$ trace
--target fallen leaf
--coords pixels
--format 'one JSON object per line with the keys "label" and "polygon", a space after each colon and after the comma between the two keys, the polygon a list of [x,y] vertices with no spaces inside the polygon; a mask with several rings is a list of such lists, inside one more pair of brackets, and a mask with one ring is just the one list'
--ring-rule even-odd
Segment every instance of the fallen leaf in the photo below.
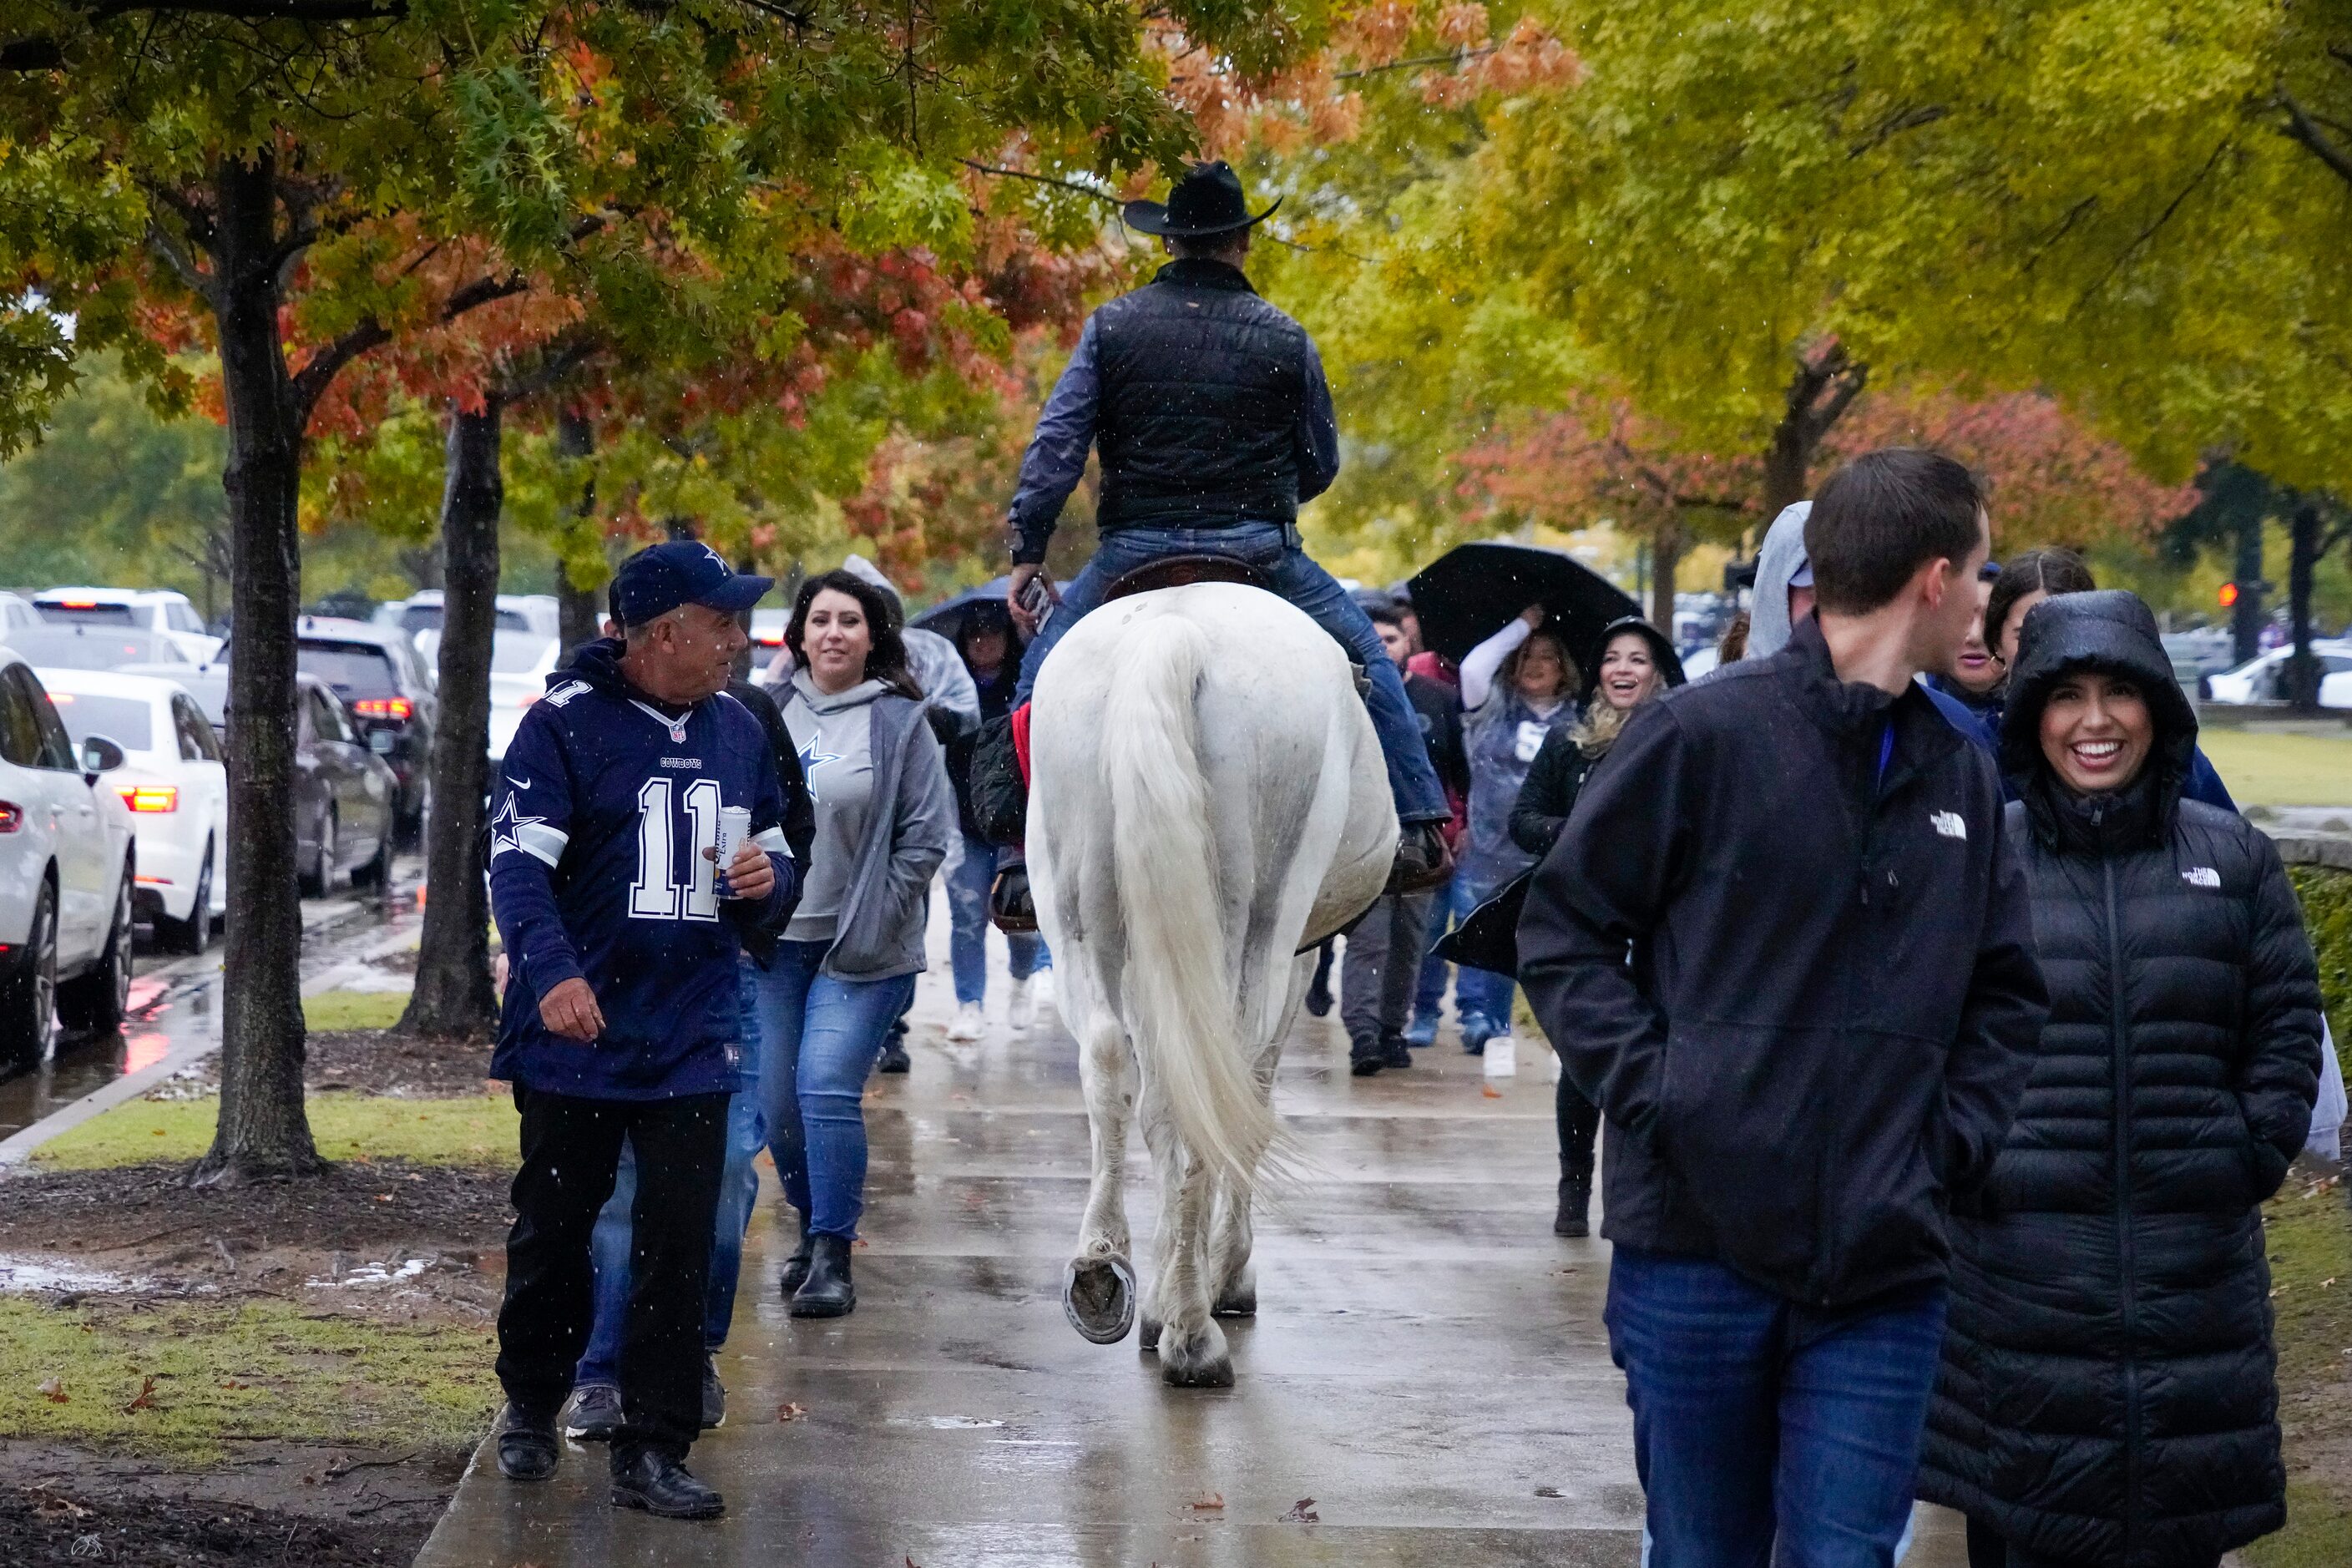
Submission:
{"label": "fallen leaf", "polygon": [[806,1408],[798,1403],[787,1403],[780,1404],[777,1409],[777,1419],[781,1422],[790,1422],[803,1419],[807,1414]]}
{"label": "fallen leaf", "polygon": [[1497,1099],[1503,1098],[1502,1093],[1490,1083],[1482,1083],[1482,1097]]}
{"label": "fallen leaf", "polygon": [[37,1385],[37,1392],[52,1404],[62,1405],[69,1401],[62,1378],[51,1377]]}
{"label": "fallen leaf", "polygon": [[1312,1523],[1319,1522],[1319,1516],[1314,1507],[1316,1500],[1310,1497],[1297,1500],[1291,1508],[1281,1516],[1282,1521],[1287,1522]]}
{"label": "fallen leaf", "polygon": [[1542,1486],[1535,1489],[1534,1495],[1538,1498],[1550,1499],[1559,1499],[1563,1495],[1558,1488],[1549,1486]]}
{"label": "fallen leaf", "polygon": [[47,1521],[88,1519],[93,1510],[45,1489],[36,1489],[34,1495],[34,1510],[37,1516]]}
{"label": "fallen leaf", "polygon": [[246,1384],[232,1378],[221,1381],[220,1387],[225,1390],[235,1391],[242,1390],[247,1387]]}
{"label": "fallen leaf", "polygon": [[1209,1493],[1194,1500],[1191,1506],[1197,1510],[1216,1510],[1224,1509],[1224,1500],[1220,1493]]}
{"label": "fallen leaf", "polygon": [[157,1406],[154,1399],[155,1377],[150,1375],[143,1377],[142,1391],[125,1408],[126,1414],[153,1409]]}

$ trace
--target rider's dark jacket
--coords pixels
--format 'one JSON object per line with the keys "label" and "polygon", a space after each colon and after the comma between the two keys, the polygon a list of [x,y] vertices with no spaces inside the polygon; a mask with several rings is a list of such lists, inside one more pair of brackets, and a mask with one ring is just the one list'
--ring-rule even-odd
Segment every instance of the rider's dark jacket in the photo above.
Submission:
{"label": "rider's dark jacket", "polygon": [[1064,500],[1081,475],[1089,444],[1098,449],[1103,470],[1097,523],[1105,531],[1131,527],[1217,528],[1246,521],[1289,523],[1302,502],[1327,489],[1338,471],[1336,428],[1322,365],[1304,328],[1254,292],[1241,269],[1219,261],[1186,258],[1162,267],[1151,283],[1096,310],[1036,428],[1012,508],[1016,564],[1041,561]]}

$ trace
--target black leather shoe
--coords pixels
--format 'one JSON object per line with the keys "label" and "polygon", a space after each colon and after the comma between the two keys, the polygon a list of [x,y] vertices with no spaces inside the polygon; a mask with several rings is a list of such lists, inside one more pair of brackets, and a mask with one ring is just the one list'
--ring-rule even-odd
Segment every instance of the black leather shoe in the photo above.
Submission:
{"label": "black leather shoe", "polygon": [[1401,1036],[1390,1036],[1381,1042],[1380,1060],[1384,1068],[1407,1068],[1414,1066],[1408,1044]]}
{"label": "black leather shoe", "polygon": [[700,1425],[703,1430],[713,1430],[724,1426],[726,1418],[726,1390],[717,1373],[712,1359],[706,1355],[701,1385],[701,1413]]}
{"label": "black leather shoe", "polygon": [[887,1040],[877,1061],[876,1071],[882,1074],[902,1075],[910,1072],[911,1059],[903,1042],[903,1037],[894,1033]]}
{"label": "black leather shoe", "polygon": [[579,1441],[608,1441],[623,1422],[623,1408],[620,1390],[609,1384],[591,1384],[577,1387],[564,1414],[563,1431],[568,1437]]}
{"label": "black leather shoe", "polygon": [[693,1477],[679,1460],[650,1447],[640,1446],[625,1456],[616,1453],[611,1473],[611,1501],[614,1506],[639,1509],[663,1518],[694,1520],[715,1518],[726,1511],[722,1495]]}
{"label": "black leather shoe", "polygon": [[1378,1049],[1359,1046],[1350,1048],[1350,1070],[1352,1077],[1366,1078],[1377,1075],[1385,1064]]}
{"label": "black leather shoe", "polygon": [[503,1408],[495,1427],[499,1471],[508,1479],[520,1482],[541,1482],[552,1477],[557,1468],[560,1449],[555,1420],[552,1415],[541,1417],[524,1412],[510,1401]]}
{"label": "black leather shoe", "polygon": [[1433,822],[1404,826],[1384,893],[1391,895],[1412,893],[1436,888],[1450,879],[1454,870],[1454,861],[1441,831],[1441,825]]}
{"label": "black leather shoe", "polygon": [[1002,864],[992,885],[989,908],[992,922],[1000,930],[1010,934],[1030,934],[1039,930],[1025,860],[1008,857]]}
{"label": "black leather shoe", "polygon": [[800,1222],[800,1235],[798,1244],[784,1262],[782,1272],[781,1286],[782,1295],[788,1300],[798,1291],[809,1274],[813,1245],[806,1216],[803,1215]]}
{"label": "black leather shoe", "polygon": [[814,1237],[807,1279],[791,1299],[788,1310],[791,1317],[807,1319],[835,1318],[850,1314],[856,1302],[851,1273],[851,1244],[846,1238],[821,1234]]}

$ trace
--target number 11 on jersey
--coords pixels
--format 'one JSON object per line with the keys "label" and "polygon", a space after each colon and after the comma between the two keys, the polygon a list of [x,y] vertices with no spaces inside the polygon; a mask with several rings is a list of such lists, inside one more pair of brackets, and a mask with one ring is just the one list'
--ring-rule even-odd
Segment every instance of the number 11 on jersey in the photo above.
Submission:
{"label": "number 11 on jersey", "polygon": [[648,779],[640,789],[636,878],[631,886],[629,911],[634,919],[717,921],[716,863],[703,852],[717,847],[721,793],[717,780],[694,779],[684,788],[682,804],[689,820],[688,884],[683,889],[675,885],[672,858],[676,838],[673,813],[673,780],[666,776]]}

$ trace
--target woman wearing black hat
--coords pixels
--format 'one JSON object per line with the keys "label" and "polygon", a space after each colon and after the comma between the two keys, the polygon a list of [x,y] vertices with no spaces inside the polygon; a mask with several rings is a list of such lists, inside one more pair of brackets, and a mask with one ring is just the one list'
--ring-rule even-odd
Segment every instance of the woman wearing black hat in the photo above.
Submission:
{"label": "woman wearing black hat", "polygon": [[[1512,838],[1521,849],[1539,859],[1559,837],[1586,774],[1613,742],[1636,708],[1664,689],[1685,683],[1680,661],[1668,638],[1640,617],[1623,617],[1604,628],[1588,667],[1592,672],[1583,695],[1584,716],[1575,726],[1552,731],[1540,748],[1517,798],[1509,822]],[[1555,1099],[1561,1168],[1554,1234],[1572,1237],[1587,1237],[1599,1111],[1563,1074]]]}
{"label": "woman wearing black hat", "polygon": [[1973,1568],[2211,1568],[2223,1552],[2282,1526],[2284,1488],[2260,1203],[2276,1190],[2305,1134],[2320,1068],[2316,970],[2294,893],[2271,841],[2235,814],[2181,797],[2197,730],[2147,606],[2129,593],[2105,590],[2053,596],[2025,616],[2002,722],[2002,763],[2024,796],[2006,808],[2032,888],[2034,942],[2051,1002],[2023,1098],[1987,1182],[1955,1205],[1948,1329],[1920,1470],[1919,1495],[1967,1513]]}

